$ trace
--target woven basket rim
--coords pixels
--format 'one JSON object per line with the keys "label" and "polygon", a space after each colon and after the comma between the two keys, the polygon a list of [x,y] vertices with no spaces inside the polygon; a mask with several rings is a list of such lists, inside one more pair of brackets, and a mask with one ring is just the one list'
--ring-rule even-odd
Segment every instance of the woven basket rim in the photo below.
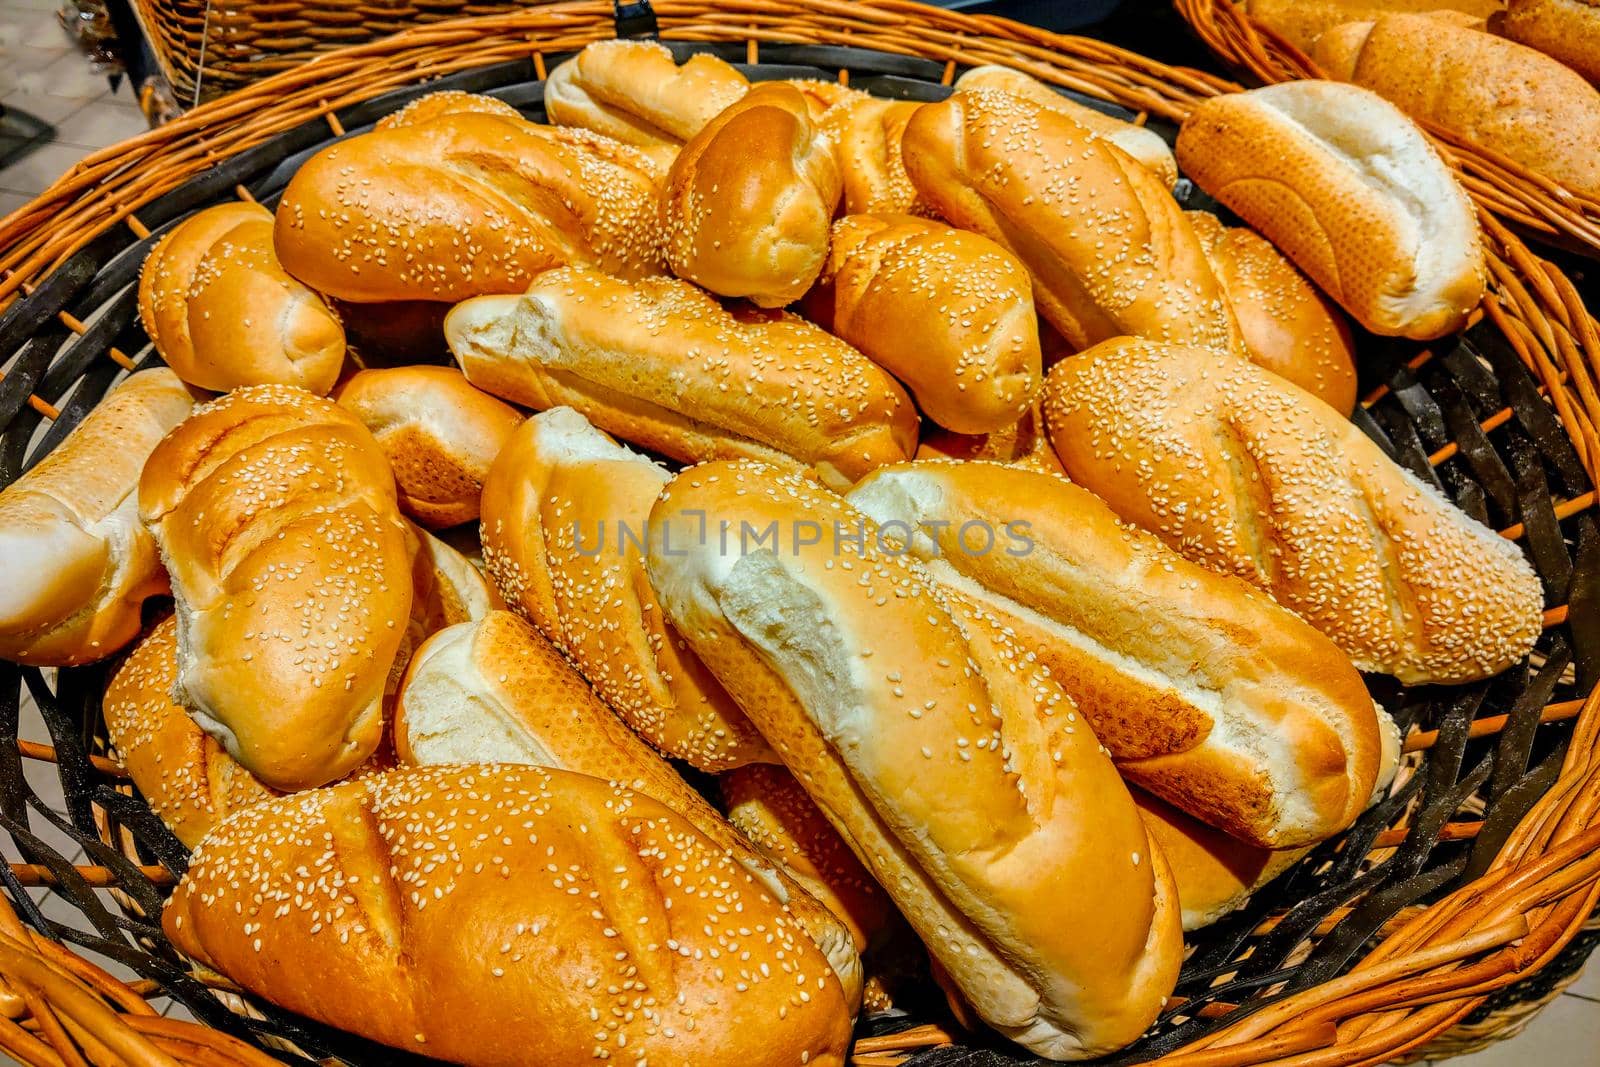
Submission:
{"label": "woven basket rim", "polygon": [[[1190,1067],[1260,1063],[1290,1055],[1307,1064],[1380,1063],[1423,1045],[1470,1013],[1491,992],[1530,974],[1569,942],[1600,898],[1600,691],[1584,697],[1561,776],[1510,837],[1491,870],[1393,929],[1351,972],[1212,1032],[1165,1061]],[[428,76],[531,56],[542,77],[545,58],[611,34],[613,7],[598,0],[566,0],[517,13],[434,23],[329,54],[198,108],[167,126],[91,156],[27,205],[0,221],[0,319],[0,338],[20,336],[58,311],[51,285],[74,285],[74,263],[95,261],[95,240],[121,226],[143,239],[151,230],[137,214],[180,183],[307,119],[323,120],[334,135],[343,132],[342,112]],[[942,62],[946,85],[962,66],[998,61],[1110,102],[1178,121],[1200,98],[1239,87],[1205,72],[1167,66],[1101,42],[897,0],[727,0],[721,3],[663,0],[655,5],[665,40],[744,44],[753,60],[764,43],[842,44]],[[1493,291],[1484,313],[1541,383],[1593,486],[1600,485],[1600,394],[1593,371],[1600,362],[1600,331],[1564,274],[1535,256],[1485,208],[1479,212],[1492,253]],[[47,966],[53,950],[0,903],[0,977],[12,978],[58,1012],[69,1011],[76,992]],[[108,975],[85,977],[77,976],[119,1004],[142,999]],[[111,1033],[153,1034],[150,1025],[100,1015],[93,1024]],[[904,1038],[857,1049],[868,1058],[910,1046]],[[27,398],[47,418],[56,410],[47,395]]]}

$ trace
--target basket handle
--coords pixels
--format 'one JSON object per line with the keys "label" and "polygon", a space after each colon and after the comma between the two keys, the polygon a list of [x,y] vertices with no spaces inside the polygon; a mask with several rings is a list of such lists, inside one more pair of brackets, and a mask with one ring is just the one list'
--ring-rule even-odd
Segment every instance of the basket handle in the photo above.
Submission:
{"label": "basket handle", "polygon": [[619,39],[659,39],[659,29],[656,15],[649,0],[638,0],[626,3],[621,0],[613,0],[615,25],[615,36]]}

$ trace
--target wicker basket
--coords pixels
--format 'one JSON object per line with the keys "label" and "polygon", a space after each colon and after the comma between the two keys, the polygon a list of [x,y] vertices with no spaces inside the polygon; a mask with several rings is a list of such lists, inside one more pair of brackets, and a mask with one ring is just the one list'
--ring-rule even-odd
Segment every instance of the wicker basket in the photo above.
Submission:
{"label": "wicker basket", "polygon": [[[1600,200],[1579,194],[1490,149],[1468,143],[1445,130],[1422,123],[1435,140],[1447,147],[1447,154],[1468,191],[1481,204],[1531,237],[1600,259]],[[1262,84],[1325,76],[1304,52],[1269,28],[1254,21],[1236,0],[1174,0],[1174,5],[1220,60]]]}
{"label": "wicker basket", "polygon": [[[1426,346],[1362,337],[1359,342],[1364,398],[1355,420],[1399,461],[1526,548],[1547,589],[1546,632],[1528,663],[1476,686],[1409,689],[1375,678],[1374,694],[1408,731],[1406,768],[1392,796],[1226,920],[1194,936],[1178,989],[1158,1024],[1119,1059],[1211,1067],[1285,1060],[1306,1065],[1377,1063],[1414,1054],[1465,1020],[1470,1043],[1510,1030],[1577,969],[1593,940],[1579,935],[1600,896],[1600,531],[1593,489],[1600,477],[1599,331],[1570,283],[1484,211],[1493,291],[1465,334]],[[0,486],[59,442],[123,372],[150,358],[129,287],[155,236],[199,207],[238,195],[270,204],[305,156],[434,87],[490,91],[541,119],[541,77],[561,55],[616,31],[611,5],[585,0],[510,15],[433,25],[321,57],[88,159],[0,227],[0,436]],[[0,1047],[26,1063],[193,1064],[294,1062],[295,1053],[367,1064],[406,1063],[398,1054],[282,1011],[189,964],[163,939],[156,916],[187,857],[108,758],[99,713],[105,665],[47,673],[0,662],[0,825],[25,862],[0,867]],[[888,0],[726,0],[659,3],[661,35],[681,53],[706,48],[744,64],[753,78],[823,74],[878,93],[935,99],[966,65],[1005,62],[1170,132],[1198,99],[1235,87],[1202,72],[1172,69],[1100,43]],[[895,989],[896,1011],[864,1018],[853,1061],[861,1067],[1016,1064],[1031,1060],[950,1020],[924,972]],[[19,697],[24,688],[38,704],[53,741],[49,747],[17,739]],[[40,802],[23,772],[50,764],[62,779],[65,811]],[[72,946],[115,960],[140,976],[124,984],[72,952]],[[161,1020],[150,1005],[180,1000],[202,1023]],[[45,885],[58,906],[46,909],[26,890]],[[74,867],[62,855],[77,843],[89,861]]]}

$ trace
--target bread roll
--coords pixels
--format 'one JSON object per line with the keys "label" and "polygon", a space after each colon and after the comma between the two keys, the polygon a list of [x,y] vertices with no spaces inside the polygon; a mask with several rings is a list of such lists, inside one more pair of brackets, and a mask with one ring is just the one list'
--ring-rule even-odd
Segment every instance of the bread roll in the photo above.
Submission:
{"label": "bread roll", "polygon": [[340,385],[333,398],[356,415],[377,440],[396,476],[400,509],[430,529],[456,525],[477,519],[482,483],[501,447],[522,421],[522,415],[512,407],[473,387],[456,368],[418,366],[360,371]]}
{"label": "bread roll", "polygon": [[649,509],[670,475],[652,461],[616,443],[569,408],[556,408],[533,417],[512,437],[485,484],[482,532],[487,566],[509,603],[569,657],[599,693],[635,731],[661,751],[709,772],[775,758],[766,742],[664,618],[644,571],[643,552]]}
{"label": "bread roll", "polygon": [[108,737],[117,756],[154,812],[186,847],[195,848],[218,821],[231,812],[277,795],[232,759],[215,739],[200,729],[171,698],[177,675],[177,632],[175,619],[168,615],[137,643],[111,676],[102,705]]}
{"label": "bread roll", "polygon": [[1064,114],[1008,92],[980,88],[955,94],[944,102],[923,106],[908,124],[903,143],[906,166],[921,197],[953,225],[980,232],[1008,248],[1031,272],[1039,312],[1079,350],[1112,336],[1131,334],[1244,354],[1239,327],[1188,220],[1159,179],[1120,150]]}
{"label": "bread roll", "polygon": [[585,131],[545,126],[496,114],[464,112],[351,137],[328,146],[302,165],[288,184],[277,210],[273,240],[285,270],[315,290],[353,303],[418,300],[456,302],[482,293],[520,293],[537,274],[565,263],[583,263],[630,278],[661,272],[663,265],[656,212],[661,172],[657,164],[634,148]]}
{"label": "bread roll", "polygon": [[413,600],[406,640],[395,660],[395,670],[399,676],[392,677],[391,695],[397,694],[401,678],[415,651],[428,637],[449,626],[480,619],[507,606],[478,568],[462,553],[419,527],[408,524],[408,542],[412,555]]}
{"label": "bread roll", "polygon": [[680,68],[669,50],[658,42],[638,40],[603,40],[587,44],[578,55],[554,68],[545,84],[544,103],[551,121],[561,125],[578,126],[648,150],[666,149],[671,155],[727,107],[740,99],[750,87],[746,76],[718,57],[703,52],[690,57]]}
{"label": "bread roll", "polygon": [[1013,425],[985,435],[960,435],[930,427],[921,439],[914,458],[919,461],[941,459],[968,461],[987,460],[1064,477],[1064,472],[1044,431],[1038,396],[1030,407]]}
{"label": "bread roll", "polygon": [[796,89],[806,101],[813,122],[820,122],[830,110],[836,106],[867,99],[876,99],[866,93],[835,81],[807,78],[781,79],[782,83]]}
{"label": "bread roll", "polygon": [[817,292],[828,329],[906,384],[927,418],[960,434],[982,434],[1015,424],[1035,396],[1041,375],[1038,332],[1028,272],[1008,251],[983,236],[907,215],[849,215],[834,224],[827,263]]}
{"label": "bread roll", "polygon": [[1321,293],[1265,239],[1245,227],[1226,227],[1209,212],[1193,211],[1188,213],[1213,269],[1222,284],[1241,327],[1250,360],[1305,389],[1348,417],[1356,403],[1357,379],[1351,335],[1344,321]]}
{"label": "bread roll", "polygon": [[850,931],[781,867],[766,859],[610,710],[546,639],[510,612],[496,611],[477,621],[452,626],[433,635],[414,656],[401,690],[395,717],[395,746],[401,760],[412,765],[495,762],[534,764],[620,782],[666,806],[755,875],[786,905],[828,959],[853,1007],[861,998],[862,968]]}
{"label": "bread roll", "polygon": [[171,370],[163,368],[135,373],[111,391],[53,451],[0,493],[0,658],[42,666],[68,666],[104,659],[132,640],[139,632],[141,603],[168,590],[154,541],[138,521],[136,488],[142,465],[165,433],[189,415],[195,397]]}
{"label": "bread roll", "polygon": [[408,1052],[476,1067],[647,1060],[654,1067],[729,1064],[782,1067],[804,1062],[842,1067],[850,1038],[850,1015],[827,964],[763,884],[677,814],[628,788],[560,770],[490,765],[401,770],[251,807],[224,820],[201,847],[163,914],[163,928],[178,949],[279,1006]]}
{"label": "bread roll", "polygon": [[722,774],[717,780],[729,822],[747,837],[761,854],[784,870],[847,926],[858,951],[864,951],[888,925],[894,911],[883,891],[873,880],[787,769],[769,764],[751,764]]}
{"label": "bread roll", "polygon": [[1563,62],[1591,82],[1600,85],[1600,6],[1592,0],[1509,0],[1504,14],[1491,20],[1491,29],[1515,41],[1533,48]]}
{"label": "bread roll", "polygon": [[1093,494],[1060,478],[990,463],[900,464],[878,470],[846,498],[923,562],[932,576],[995,615],[1068,694],[1126,778],[1233,835],[1267,849],[1313,844],[1346,828],[1364,808],[1376,774],[1380,744],[1373,703],[1358,673],[1329,639],[1246,584],[1191,564],[1150,535],[1130,530]]}
{"label": "bread roll", "polygon": [[1250,223],[1366,328],[1376,333],[1426,340],[1457,331],[1484,296],[1486,273],[1478,225],[1471,202],[1422,133],[1393,106],[1360,88],[1319,81],[1299,81],[1212,98],[1201,103],[1182,126],[1177,153],[1187,175]]}
{"label": "bread roll", "polygon": [[815,467],[828,483],[843,487],[882,463],[904,459],[914,451],[917,425],[915,407],[894,380],[850,346],[792,314],[745,309],[727,310],[694,286],[671,278],[629,283],[586,268],[548,271],[521,297],[484,298],[460,304],[449,315],[445,329],[452,350],[472,384],[516,403],[541,410],[562,405],[574,407],[598,427],[626,441],[684,462],[729,456],[757,458],[774,463]]}
{"label": "bread roll", "polygon": [[1475,521],[1395,463],[1342,416],[1291,384],[1242,360],[1220,364],[1200,351],[1122,339],[1063,362],[1047,376],[1044,406],[1049,436],[1071,479],[1103,498],[1121,517],[1154,533],[1196,563],[1249,580],[1332,638],[1361,669],[1394,675],[1407,684],[1467,682],[1496,675],[1529,653],[1541,631],[1543,595],[1539,580],[1515,544]]}
{"label": "bread roll", "polygon": [[682,148],[668,176],[661,212],[667,260],[675,274],[722,296],[748,298],[761,307],[781,307],[803,296],[822,269],[827,252],[829,226],[842,192],[840,174],[828,136],[813,123],[804,97],[790,85],[766,82],[753,88],[704,127]]}
{"label": "bread roll", "polygon": [[1074,100],[1041,81],[1021,71],[997,65],[983,65],[969,70],[955,81],[956,92],[985,89],[1009,92],[1067,116],[1099,137],[1112,143],[1154,173],[1168,190],[1175,185],[1179,176],[1172,150],[1161,136],[1148,128],[1118,119]]}
{"label": "bread roll", "polygon": [[1328,30],[1347,22],[1374,19],[1388,13],[1409,12],[1456,20],[1482,28],[1486,18],[1503,8],[1505,0],[1246,0],[1246,10],[1252,20],[1273,30],[1309,55],[1319,37]]}
{"label": "bread roll", "polygon": [[[1177,907],[1165,864],[1153,850],[1125,788],[1087,728],[1068,733],[1071,701],[991,620],[946,598],[918,563],[875,548],[869,522],[843,500],[803,477],[749,461],[705,463],[677,475],[652,511],[649,575],[676,627],[767,737],[791,771],[898,907],[981,1018],[1035,1053],[1057,1060],[1109,1052],[1137,1037],[1155,1017],[1176,978],[1182,950]],[[698,537],[700,513],[716,519],[717,534]]]}
{"label": "bread roll", "polygon": [[407,532],[396,506],[394,479],[375,440],[355,417],[333,402],[290,387],[254,385],[201,407],[163,440],[146,463],[139,487],[140,518],[155,537],[172,578],[178,620],[179,666],[175,696],[232,757],[265,783],[285,791],[316,786],[342,777],[371,754],[381,740],[383,687],[402,640],[412,601]]}
{"label": "bread roll", "polygon": [[818,124],[832,139],[842,182],[844,211],[848,214],[876,212],[904,213],[911,210],[917,194],[906,171],[900,147],[907,122],[921,105],[912,101],[889,100],[856,93],[824,111]]}
{"label": "bread roll", "polygon": [[345,335],[339,320],[318,295],[285,273],[273,250],[273,215],[255,203],[229,203],[206,208],[186,219],[159,240],[143,263],[137,292],[140,319],[160,355],[186,383],[219,393],[246,384],[279,384],[297,386],[324,396],[334,386],[345,359]]}
{"label": "bread roll", "polygon": [[401,108],[379,119],[373,126],[378,130],[418,125],[446,115],[473,113],[496,115],[513,119],[521,119],[522,115],[515,107],[496,97],[457,90],[443,90],[429,93],[413,100]]}
{"label": "bread roll", "polygon": [[1398,106],[1405,113],[1500,154],[1589,198],[1600,199],[1600,92],[1560,61],[1516,42],[1426,17],[1401,15],[1334,28],[1320,38],[1312,56],[1330,77],[1367,87]]}

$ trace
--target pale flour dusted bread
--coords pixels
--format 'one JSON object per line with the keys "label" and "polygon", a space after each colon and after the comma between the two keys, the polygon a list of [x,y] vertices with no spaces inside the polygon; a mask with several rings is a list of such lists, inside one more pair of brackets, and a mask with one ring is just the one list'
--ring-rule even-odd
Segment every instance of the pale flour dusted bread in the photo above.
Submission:
{"label": "pale flour dusted bread", "polygon": [[381,741],[384,687],[405,634],[413,596],[406,527],[397,509],[393,476],[376,442],[354,415],[330,401],[289,386],[244,387],[198,409],[166,437],[149,458],[139,484],[139,515],[159,545],[176,596],[179,667],[175,695],[236,760],[268,785],[287,791],[337,780],[367,758]]}
{"label": "pale flour dusted bread", "polygon": [[684,462],[735,456],[816,468],[829,483],[843,487],[881,463],[904,459],[914,451],[917,425],[915,407],[893,378],[853,348],[794,314],[745,308],[728,309],[686,281],[662,278],[628,282],[587,269],[572,268],[545,273],[521,297],[486,297],[459,304],[446,320],[447,339],[469,381],[486,391],[532,409],[571,406],[599,428],[633,444]]}
{"label": "pale flour dusted bread", "polygon": [[161,920],[177,948],[274,1004],[408,1052],[475,1067],[648,1061],[654,1067],[702,1067],[709,1064],[843,1067],[850,1039],[850,1013],[827,963],[763,883],[681,817],[623,785],[544,768],[476,765],[394,771],[261,804],[233,814],[200,846]]}
{"label": "pale flour dusted bread", "polygon": [[670,475],[661,466],[613,441],[570,408],[556,408],[532,417],[511,439],[489,475],[483,498],[482,539],[488,569],[509,604],[561,650],[630,727],[663,753],[710,772],[775,758],[765,741],[667,621],[645,576],[643,552],[650,509]]}
{"label": "pale flour dusted bread", "polygon": [[1155,536],[1128,528],[1093,494],[1060,478],[992,463],[934,462],[884,467],[857,485],[846,499],[919,559],[936,580],[992,613],[1065,691],[1126,778],[1235,836],[1267,849],[1313,844],[1348,827],[1366,804],[1376,774],[1380,745],[1373,703],[1355,667],[1328,638],[1244,582],[1207,571],[1167,548]]}
{"label": "pale flour dusted bread", "polygon": [[1478,223],[1470,200],[1420,130],[1396,108],[1368,90],[1333,82],[1300,81],[1211,98],[1198,106],[1185,121],[1176,148],[1186,174],[1260,232],[1368,330],[1426,341],[1459,330],[1485,294],[1486,271]]}
{"label": "pale flour dusted bread", "polygon": [[273,214],[256,203],[229,203],[206,208],[183,221],[158,241],[143,264],[138,287],[139,315],[159,354],[185,382],[203,389],[222,392],[242,385],[275,384],[298,386],[324,396],[336,382],[345,359],[345,334],[339,319],[320,296],[284,272],[273,250]]}
{"label": "pale flour dusted bread", "polygon": [[132,640],[139,632],[141,605],[149,597],[167,592],[168,584],[154,541],[138,519],[137,487],[143,464],[165,434],[191,413],[196,397],[171,370],[163,368],[135,373],[111,391],[49,455],[0,492],[0,658],[42,666],[66,666],[104,659]]}
{"label": "pale flour dusted bread", "polygon": [[928,419],[959,434],[983,434],[1012,425],[1025,413],[1036,395],[1041,375],[1037,324],[1028,272],[1007,250],[983,236],[910,215],[849,215],[834,224],[828,261],[815,294],[823,306],[826,327],[904,383]]}
{"label": "pale flour dusted bread", "polygon": [[524,418],[519,411],[472,386],[456,368],[413,366],[360,371],[340,384],[333,398],[361,419],[385,453],[396,478],[401,511],[432,529],[456,525],[478,518],[482,483],[500,449]]}
{"label": "pale flour dusted bread", "polygon": [[619,782],[667,806],[758,877],[791,912],[828,959],[852,1007],[861,999],[862,972],[853,933],[772,857],[764,858],[709,803],[609,709],[551,643],[510,611],[494,611],[477,620],[447,627],[433,635],[417,652],[404,678],[395,713],[395,748],[402,761],[415,766],[480,762],[529,763]]}
{"label": "pale flour dusted bread", "polygon": [[686,144],[673,163],[661,203],[661,221],[667,259],[674,274],[725,297],[746,297],[761,307],[781,307],[801,297],[820,273],[827,252],[829,226],[841,195],[841,180],[830,137],[813,122],[805,99],[792,85],[764,82],[718,114]]}
{"label": "pale flour dusted bread", "polygon": [[975,89],[920,108],[909,122],[902,142],[905,164],[921,198],[951,224],[982,233],[1010,250],[1031,272],[1038,311],[1078,350],[1114,336],[1132,335],[1244,354],[1243,341],[1231,308],[1186,217],[1159,178],[1116,147],[1066,115],[1030,99],[994,89]]}
{"label": "pale flour dusted bread", "polygon": [[661,168],[636,149],[588,131],[542,125],[500,114],[465,111],[358,135],[326,147],[301,166],[289,183],[275,213],[274,245],[284,270],[311,288],[342,300],[366,303],[413,300],[455,302],[484,293],[520,293],[538,273],[568,263],[581,263],[631,278],[661,272],[664,266],[656,217]]}
{"label": "pale flour dusted bread", "polygon": [[1124,519],[1153,532],[1184,556],[1211,569],[1245,578],[1328,635],[1363,670],[1392,674],[1407,683],[1460,683],[1493,676],[1527,655],[1541,632],[1543,596],[1539,580],[1517,546],[1474,520],[1394,462],[1340,414],[1283,379],[1243,361],[1218,362],[1202,351],[1123,339],[1064,361],[1047,376],[1044,405],[1048,434],[1071,479],[1103,498]]}
{"label": "pale flour dusted bread", "polygon": [[[661,602],[690,644],[763,732],[795,777],[892,899],[981,1018],[1035,1053],[1054,1059],[1086,1058],[1122,1046],[1144,1031],[1173,987],[1182,952],[1177,905],[1165,863],[1153,849],[1125,788],[1085,723],[1070,721],[1071,701],[990,616],[945,595],[916,561],[875,548],[869,519],[814,482],[763,464],[745,461],[705,463],[677,475],[652,511],[649,572]],[[712,517],[709,536],[698,539],[699,513]],[[760,544],[745,529],[776,531]]]}

